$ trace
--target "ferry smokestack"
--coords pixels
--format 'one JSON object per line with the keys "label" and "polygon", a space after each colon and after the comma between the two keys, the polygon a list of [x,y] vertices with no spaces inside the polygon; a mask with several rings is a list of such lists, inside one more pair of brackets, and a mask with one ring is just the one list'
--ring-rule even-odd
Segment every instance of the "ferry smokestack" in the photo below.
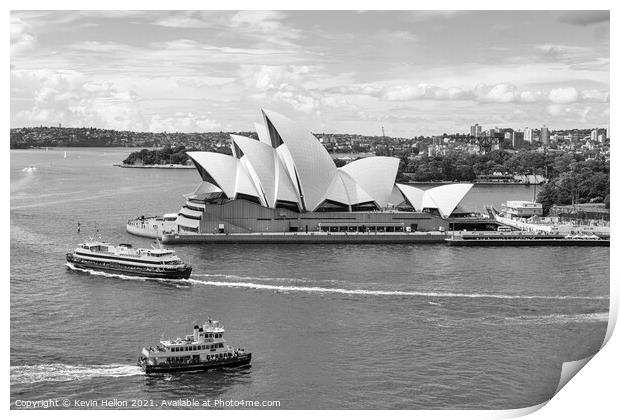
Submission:
{"label": "ferry smokestack", "polygon": [[194,336],[194,341],[198,341],[199,335],[199,327],[200,326],[196,325],[194,327],[193,338]]}

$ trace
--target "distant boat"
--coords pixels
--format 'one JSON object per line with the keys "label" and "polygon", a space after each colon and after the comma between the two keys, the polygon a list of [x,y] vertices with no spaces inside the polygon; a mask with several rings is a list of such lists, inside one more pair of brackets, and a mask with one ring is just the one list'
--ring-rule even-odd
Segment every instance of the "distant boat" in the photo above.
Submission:
{"label": "distant boat", "polygon": [[65,160],[67,157],[67,153],[68,152],[64,151],[64,156]]}

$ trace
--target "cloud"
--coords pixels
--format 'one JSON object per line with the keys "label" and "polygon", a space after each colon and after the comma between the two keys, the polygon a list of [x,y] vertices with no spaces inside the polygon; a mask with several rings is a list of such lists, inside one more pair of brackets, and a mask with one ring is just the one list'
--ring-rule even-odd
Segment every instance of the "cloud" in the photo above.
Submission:
{"label": "cloud", "polygon": [[551,102],[559,104],[569,103],[576,102],[579,98],[579,93],[576,88],[570,87],[565,88],[559,88],[551,90],[548,97]]}
{"label": "cloud", "polygon": [[472,89],[467,89],[456,87],[441,87],[424,83],[417,84],[401,84],[382,86],[367,84],[349,86],[345,88],[335,89],[338,93],[369,96],[376,97],[389,102],[396,101],[431,100],[444,101],[474,101],[480,103],[550,103],[597,102],[609,102],[609,92],[597,90],[579,90],[570,86],[544,90],[520,89],[516,86],[508,83],[501,83],[492,85],[478,84]]}
{"label": "cloud", "polygon": [[285,16],[282,12],[273,11],[247,10],[245,11],[240,11],[231,16],[228,23],[229,27],[240,34],[250,35],[261,41],[277,45],[293,45],[291,41],[301,38],[301,31],[282,22]]}
{"label": "cloud", "polygon": [[37,42],[36,36],[32,33],[32,26],[16,16],[11,16],[10,23],[10,30],[11,36],[10,40],[11,50],[11,55],[22,53],[30,50],[36,46]]}
{"label": "cloud", "polygon": [[389,86],[381,91],[381,98],[388,101],[400,101],[418,99],[454,100],[470,99],[471,94],[461,89],[453,87],[447,88],[442,88],[435,86],[433,86],[423,83],[415,85],[403,85]]}
{"label": "cloud", "polygon": [[311,72],[315,71],[319,68],[303,65],[273,66],[271,65],[241,65],[238,73],[244,83],[248,86],[260,91],[264,91],[278,88],[284,84],[303,84]]}
{"label": "cloud", "polygon": [[31,123],[43,123],[54,124],[61,122],[66,125],[81,126],[89,126],[94,125],[99,127],[134,130],[143,130],[147,127],[139,106],[137,93],[129,90],[119,90],[111,82],[95,80],[79,72],[65,70],[61,71],[43,70],[36,71],[18,70],[11,70],[11,87],[12,91],[31,93],[31,106],[19,112],[18,117]]}
{"label": "cloud", "polygon": [[593,25],[610,21],[610,15],[609,11],[601,10],[582,10],[578,11],[571,11],[562,13],[558,18],[559,22],[582,26],[586,26]]}
{"label": "cloud", "polygon": [[592,114],[593,107],[589,105],[582,106],[576,105],[550,104],[545,108],[548,114],[556,119],[568,122],[573,124],[577,121],[584,123],[588,122]]}
{"label": "cloud", "polygon": [[196,115],[190,112],[186,113],[179,112],[172,116],[164,118],[159,115],[152,116],[149,125],[148,130],[152,132],[182,132],[186,133],[199,132],[206,132],[219,130],[222,128],[221,124],[210,118],[204,115]]}
{"label": "cloud", "polygon": [[416,22],[422,21],[426,21],[430,19],[447,19],[457,17],[457,16],[469,13],[471,11],[461,10],[414,10],[409,13],[407,17],[408,20]]}
{"label": "cloud", "polygon": [[170,16],[163,17],[154,21],[152,24],[166,27],[177,28],[205,28],[209,26],[209,22],[200,19],[195,17],[184,15],[174,15]]}

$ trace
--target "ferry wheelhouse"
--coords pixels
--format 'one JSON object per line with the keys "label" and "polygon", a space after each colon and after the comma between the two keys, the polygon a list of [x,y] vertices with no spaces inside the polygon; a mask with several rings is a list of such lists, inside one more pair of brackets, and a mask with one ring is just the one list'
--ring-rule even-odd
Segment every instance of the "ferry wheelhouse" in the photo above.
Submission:
{"label": "ferry wheelhouse", "polygon": [[80,244],[73,252],[66,254],[66,259],[73,267],[83,269],[90,269],[118,274],[158,278],[189,278],[192,268],[178,257],[173,250],[160,248],[147,249],[143,248],[134,248],[129,244],[122,244],[115,246],[105,242],[95,241]]}
{"label": "ferry wheelhouse", "polygon": [[227,344],[223,336],[225,330],[219,321],[208,320],[203,326],[195,325],[192,334],[173,340],[163,340],[155,347],[143,348],[137,364],[148,374],[190,371],[199,371],[227,367],[238,367],[250,364],[252,355],[241,348],[236,349]]}

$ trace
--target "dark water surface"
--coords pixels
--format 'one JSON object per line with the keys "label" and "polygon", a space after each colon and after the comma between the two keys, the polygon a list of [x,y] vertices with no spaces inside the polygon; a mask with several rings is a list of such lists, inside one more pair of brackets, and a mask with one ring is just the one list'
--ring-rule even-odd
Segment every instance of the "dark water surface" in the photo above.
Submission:
{"label": "dark water surface", "polygon": [[[174,246],[179,255],[194,266],[191,282],[153,281],[70,272],[65,265],[64,254],[99,230],[105,240],[150,247],[151,241],[126,234],[124,224],[129,217],[178,211],[183,201],[182,194],[191,192],[201,179],[194,170],[123,169],[110,166],[128,155],[129,149],[67,149],[67,159],[59,149],[31,151],[11,151],[11,401],[56,398],[100,399],[104,398],[161,400],[178,398],[256,400],[280,400],[282,408],[400,408],[507,409],[534,405],[552,396],[558,381],[562,362],[583,358],[598,350],[606,333],[609,299],[609,248],[540,247],[506,248],[463,248],[434,245],[208,245]],[[163,333],[174,338],[188,333],[195,322],[209,317],[223,321],[229,343],[252,350],[253,365],[248,369],[148,378],[134,364],[143,345],[155,345]],[[463,203],[474,210],[510,199],[531,199],[532,188],[524,186],[476,186]],[[82,224],[82,233],[76,233],[77,220]]]}

